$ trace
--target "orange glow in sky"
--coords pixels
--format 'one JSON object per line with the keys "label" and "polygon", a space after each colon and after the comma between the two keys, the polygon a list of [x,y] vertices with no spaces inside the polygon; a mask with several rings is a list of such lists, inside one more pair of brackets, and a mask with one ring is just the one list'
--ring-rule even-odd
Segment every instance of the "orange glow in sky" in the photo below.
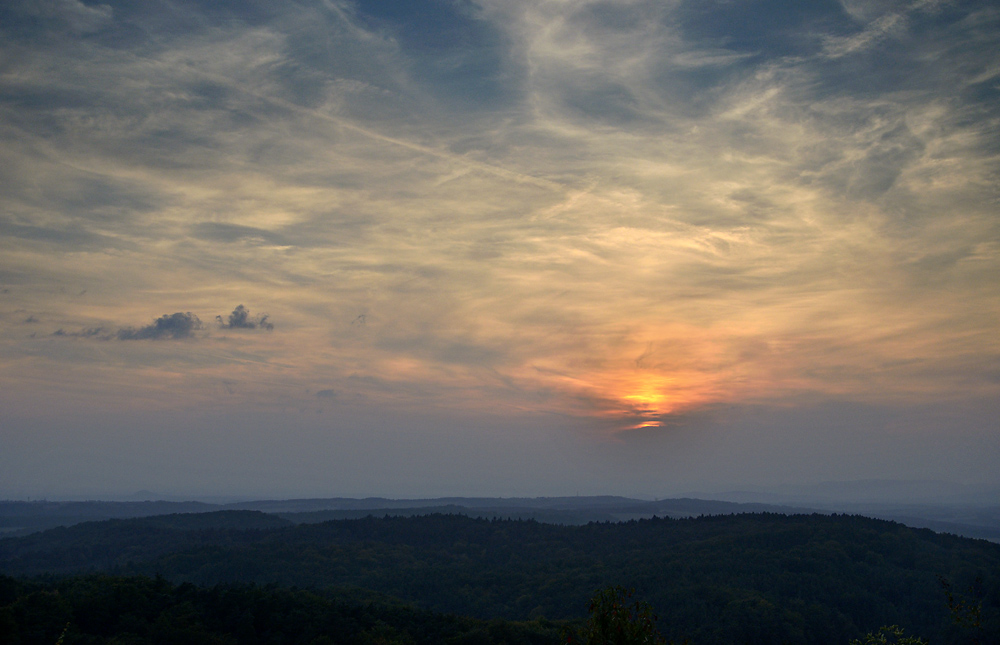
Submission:
{"label": "orange glow in sky", "polygon": [[633,423],[627,426],[632,429],[661,426],[662,417],[709,402],[714,396],[712,389],[701,374],[669,374],[639,369],[601,375],[605,383],[601,393],[608,402],[606,414],[613,417],[631,419]]}
{"label": "orange glow in sky", "polygon": [[[259,438],[221,439],[212,468],[241,440],[257,459],[294,423],[318,429],[301,443],[304,456],[337,453],[346,465],[383,463],[391,477],[423,478],[407,448],[396,463],[382,456],[426,434],[459,428],[481,454],[527,452],[501,429],[536,424],[531,441],[562,423],[583,442],[608,439],[624,428],[682,427],[681,417],[714,418],[728,405],[793,411],[820,400],[866,409],[892,404],[902,420],[919,406],[939,405],[964,415],[963,398],[1000,402],[1000,225],[998,215],[1000,16],[989,3],[812,2],[745,31],[734,2],[709,12],[670,2],[435,2],[433,31],[406,2],[225,3],[229,9],[168,12],[65,0],[36,3],[5,3],[0,50],[0,484],[0,496],[15,492],[83,465],[124,411],[152,419],[183,410],[176,436],[200,446],[195,426],[240,428],[232,419],[248,414]],[[37,426],[74,427],[86,412],[94,421],[62,462],[43,463],[56,440],[27,438]],[[945,463],[929,451],[931,466],[906,473],[913,479],[937,478]],[[673,440],[665,431],[634,434],[633,441]],[[159,446],[158,439],[137,428],[135,446]],[[152,450],[169,481],[179,468]],[[988,413],[989,442],[997,447],[995,412]],[[969,465],[955,457],[948,466],[965,478]],[[849,431],[867,426],[835,414]],[[178,442],[178,461],[196,451]],[[128,478],[131,491],[154,486]],[[13,416],[32,430],[14,433]]]}

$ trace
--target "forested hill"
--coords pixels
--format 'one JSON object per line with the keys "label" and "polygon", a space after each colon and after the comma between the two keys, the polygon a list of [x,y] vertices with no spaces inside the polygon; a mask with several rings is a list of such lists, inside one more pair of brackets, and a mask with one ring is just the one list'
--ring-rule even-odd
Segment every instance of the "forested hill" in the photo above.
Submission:
{"label": "forested hill", "polygon": [[285,519],[246,511],[95,522],[0,541],[0,571],[12,575],[98,571],[119,574],[161,574],[171,581],[209,585],[222,582],[253,582],[316,588],[357,587],[388,594],[432,610],[489,618],[523,619],[541,617],[556,619],[583,617],[592,591],[613,583],[632,587],[659,612],[662,631],[670,638],[690,637],[694,643],[752,642],[841,643],[883,625],[898,624],[937,643],[959,642],[961,626],[955,626],[941,578],[949,582],[956,598],[972,604],[982,603],[981,621],[987,642],[1000,642],[1000,545],[910,528],[895,523],[854,516],[752,514],[560,526],[527,521],[492,521],[453,515],[371,518],[289,526]]}
{"label": "forested hill", "polygon": [[6,645],[62,644],[69,645],[441,645],[566,645],[562,633],[567,626],[544,620],[521,622],[477,619],[422,610],[373,593],[356,590],[316,591],[247,585],[218,585],[206,588],[187,584],[175,585],[161,578],[90,575],[42,581],[17,580],[0,576],[0,643]]}
{"label": "forested hill", "polygon": [[[223,504],[196,502],[147,501],[142,502],[62,501],[0,501],[0,536],[19,536],[61,526],[69,526],[88,521],[135,518],[169,514],[204,513],[231,510],[258,511],[283,517],[297,523],[313,523],[336,519],[356,519],[368,516],[399,515],[460,514],[472,517],[530,519],[556,524],[582,525],[594,521],[621,521],[653,517],[690,517],[702,515],[753,512],[801,513],[815,511],[810,509],[754,503],[736,503],[712,500],[680,498],[651,501],[612,496],[584,496],[578,497],[502,498],[467,498],[459,497],[430,499],[330,498],[246,501]],[[956,533],[976,537],[981,535],[962,531],[971,527],[960,526]]]}

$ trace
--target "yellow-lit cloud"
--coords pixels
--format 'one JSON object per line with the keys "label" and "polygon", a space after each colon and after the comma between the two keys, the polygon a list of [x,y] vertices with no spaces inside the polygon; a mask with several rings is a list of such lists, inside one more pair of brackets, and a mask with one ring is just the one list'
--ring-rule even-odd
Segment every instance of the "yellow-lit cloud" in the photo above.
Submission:
{"label": "yellow-lit cloud", "polygon": [[[3,103],[3,213],[0,225],[4,293],[0,388],[31,407],[58,392],[61,404],[152,409],[236,404],[295,410],[364,400],[365,405],[550,411],[605,420],[609,429],[655,426],[670,416],[725,402],[777,399],[807,392],[859,400],[914,400],[998,391],[1000,241],[996,216],[996,116],[982,102],[948,95],[992,80],[989,36],[958,23],[940,26],[938,62],[927,62],[903,41],[911,17],[868,16],[851,37],[815,34],[812,55],[757,54],[695,33],[674,5],[624,3],[615,21],[590,2],[483,3],[474,18],[491,29],[502,52],[453,52],[454,59],[494,56],[495,104],[451,88],[447,67],[386,29],[372,28],[346,5],[289,7],[279,19],[253,26],[236,21],[128,49],[77,37],[65,43],[14,41],[1,82],[11,91],[50,97],[31,108]],[[140,326],[168,313],[191,311],[208,322],[240,303],[270,316],[274,333],[253,335],[209,325],[197,339],[132,342],[52,335],[57,330]],[[899,58],[928,77],[922,86],[855,87],[844,68],[881,42],[897,42]],[[956,38],[973,38],[978,56],[959,57]]]}

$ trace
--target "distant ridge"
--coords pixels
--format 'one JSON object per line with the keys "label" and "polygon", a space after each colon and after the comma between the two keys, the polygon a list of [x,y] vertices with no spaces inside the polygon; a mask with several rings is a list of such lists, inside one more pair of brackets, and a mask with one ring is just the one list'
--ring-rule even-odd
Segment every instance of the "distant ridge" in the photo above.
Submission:
{"label": "distant ridge", "polygon": [[23,535],[59,526],[69,526],[88,521],[145,517],[181,513],[203,513],[215,511],[256,511],[276,515],[297,524],[375,516],[413,516],[444,513],[491,519],[529,519],[549,524],[578,525],[594,522],[616,522],[655,517],[677,518],[764,512],[784,514],[847,513],[898,521],[911,526],[1000,542],[1000,506],[969,506],[934,504],[766,503],[747,501],[725,501],[690,497],[670,498],[652,501],[619,496],[558,496],[554,497],[457,497],[398,499],[380,497],[354,498],[337,497],[325,498],[277,499],[220,503],[186,501],[0,501],[0,537]]}
{"label": "distant ridge", "polygon": [[413,499],[365,498],[313,498],[278,500],[264,500],[217,504],[201,502],[147,501],[42,501],[36,502],[8,501],[0,502],[0,535],[23,535],[59,526],[69,526],[88,521],[145,517],[181,513],[202,513],[226,510],[256,511],[279,515],[296,523],[304,523],[377,515],[423,515],[440,512],[490,518],[534,519],[541,522],[570,525],[585,524],[592,521],[611,522],[654,517],[676,517],[753,512],[772,512],[790,514],[815,511],[806,508],[768,504],[728,502],[685,498],[650,501],[617,496],[567,496],[561,497],[513,498],[457,497]]}

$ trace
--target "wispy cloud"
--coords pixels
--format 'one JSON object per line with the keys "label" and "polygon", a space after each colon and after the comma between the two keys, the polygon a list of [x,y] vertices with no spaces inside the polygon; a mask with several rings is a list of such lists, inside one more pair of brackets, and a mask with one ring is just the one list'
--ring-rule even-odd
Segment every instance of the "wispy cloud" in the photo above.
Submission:
{"label": "wispy cloud", "polygon": [[102,338],[107,339],[112,337],[104,327],[95,327],[93,328],[87,328],[77,332],[68,332],[61,328],[52,333],[53,336],[60,337],[98,338]]}
{"label": "wispy cloud", "polygon": [[[3,274],[19,275],[11,306],[45,313],[41,334],[51,341],[54,329],[116,329],[109,321],[141,320],[136,311],[179,311],[112,335],[120,340],[212,338],[212,342],[175,344],[206,380],[265,372],[273,378],[252,397],[279,406],[315,403],[317,390],[403,405],[504,406],[601,416],[616,428],[715,403],[812,393],[834,396],[920,398],[995,388],[1000,238],[996,217],[998,12],[984,2],[876,11],[869,6],[808,5],[782,13],[746,3],[483,2],[466,5],[433,3],[433,17],[392,3],[293,3],[174,13],[67,3],[5,7],[0,109]],[[275,334],[210,333],[188,309],[212,316],[222,302],[264,302],[282,326]],[[272,329],[271,319],[240,307],[214,319],[225,330]],[[161,360],[153,343],[109,343],[131,370]],[[9,332],[4,351],[32,362],[44,351]]]}

